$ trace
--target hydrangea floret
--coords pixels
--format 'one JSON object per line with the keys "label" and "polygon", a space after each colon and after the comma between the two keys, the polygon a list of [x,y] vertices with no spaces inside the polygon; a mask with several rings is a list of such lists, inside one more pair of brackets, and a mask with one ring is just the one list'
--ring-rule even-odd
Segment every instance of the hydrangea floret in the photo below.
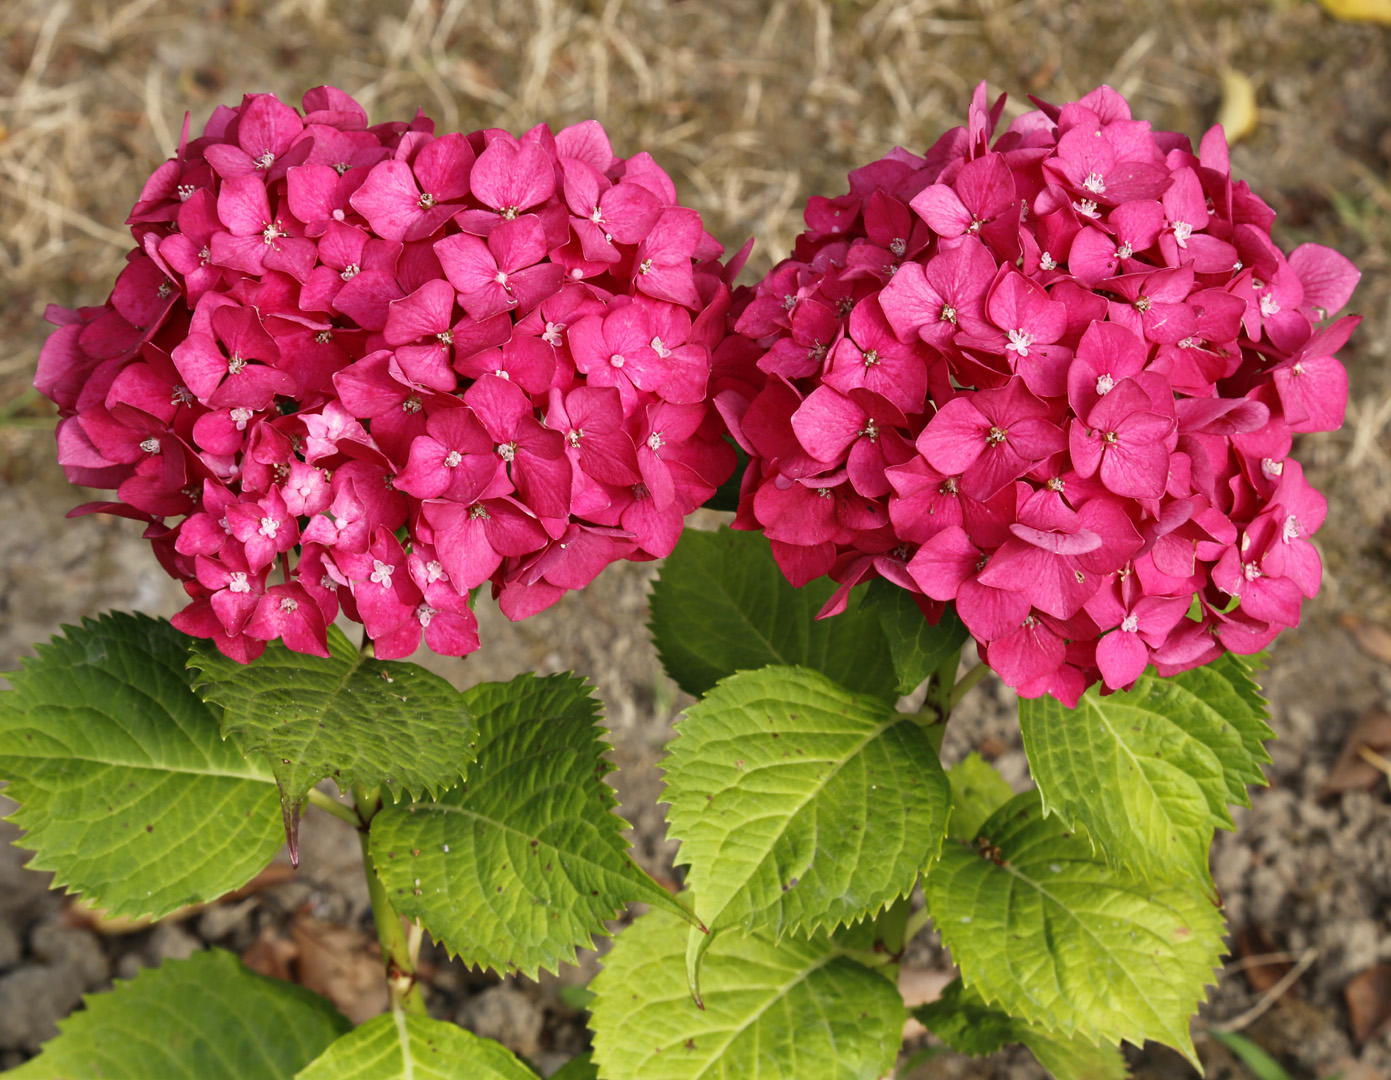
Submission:
{"label": "hydrangea floret", "polygon": [[115,490],[115,498],[78,507],[142,520],[158,558],[192,598],[174,624],[245,663],[278,638],[295,651],[327,655],[326,628],[342,611],[364,625],[379,658],[404,657],[423,642],[440,654],[463,655],[480,646],[469,594],[487,582],[511,619],[540,611],[617,559],[649,560],[671,552],[685,519],[733,471],[735,457],[706,393],[711,354],[723,334],[738,257],[727,267],[695,211],[678,205],[672,180],[646,153],[619,158],[597,120],[553,132],[543,124],[518,137],[496,129],[436,136],[428,119],[370,125],[363,107],[342,91],[324,86],[306,93],[301,112],[264,93],[214,111],[201,138],[189,139],[187,122],[177,155],[153,172],[128,220],[136,245],[104,306],[47,312],[56,328],[41,353],[36,386],[59,406],[59,458],[73,483]]}
{"label": "hydrangea floret", "polygon": [[1348,396],[1346,373],[1336,356],[1359,319],[1329,320],[1347,303],[1359,275],[1347,258],[1309,242],[1286,255],[1270,237],[1275,212],[1232,174],[1224,133],[1214,126],[1195,151],[1186,137],[1134,120],[1123,96],[1105,86],[1061,107],[1039,102],[995,138],[1005,98],[990,103],[981,84],[965,125],[947,133],[921,157],[900,149],[850,174],[847,195],[810,199],[794,253],[735,303],[735,337],[721,347],[716,403],[750,462],[742,481],[737,527],[764,530],[787,578],[798,585],[826,574],[841,584],[821,615],[842,611],[851,586],[881,576],[909,591],[930,622],[951,602],[991,667],[1024,697],[1051,695],[1072,706],[1090,684],[1128,688],[1150,663],[1167,675],[1205,664],[1224,652],[1254,654],[1299,619],[1301,601],[1318,593],[1322,563],[1309,538],[1323,522],[1327,505],[1290,454],[1294,435],[1339,428]]}

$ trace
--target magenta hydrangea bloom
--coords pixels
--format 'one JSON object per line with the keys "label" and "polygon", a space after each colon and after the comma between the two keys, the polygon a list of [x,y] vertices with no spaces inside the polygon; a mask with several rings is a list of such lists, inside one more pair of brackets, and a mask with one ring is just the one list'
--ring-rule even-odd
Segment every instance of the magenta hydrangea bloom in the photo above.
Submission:
{"label": "magenta hydrangea bloom", "polygon": [[215,111],[200,139],[183,134],[177,156],[154,171],[129,219],[136,245],[105,306],[47,312],[56,328],[42,351],[35,385],[59,406],[58,456],[73,483],[116,490],[115,499],[77,507],[141,519],[161,563],[191,596],[174,624],[244,662],[278,639],[294,651],[325,654],[327,626],[341,613],[363,624],[380,658],[402,658],[423,643],[441,654],[462,655],[480,647],[469,591],[487,583],[513,619],[544,609],[618,559],[649,560],[671,552],[686,517],[732,474],[736,458],[707,389],[745,248],[728,266],[695,212],[677,205],[673,182],[646,154],[620,159],[595,120],[554,133],[543,124],[517,138],[498,129],[436,137],[427,118],[369,126],[365,111],[345,93],[325,86],[306,93],[301,112],[263,94]]}
{"label": "magenta hydrangea bloom", "polygon": [[1003,99],[990,105],[983,84],[974,95],[967,126],[950,131],[921,156],[900,149],[852,174],[847,195],[810,200],[794,254],[734,301],[735,334],[717,355],[714,401],[749,460],[736,525],[765,531],[785,575],[797,585],[824,574],[842,584],[821,614],[842,611],[849,586],[879,576],[908,589],[931,622],[951,603],[992,667],[1023,696],[1053,695],[1071,705],[1094,682],[1116,690],[1130,685],[1149,664],[1166,674],[1197,666],[1228,650],[1248,654],[1263,648],[1319,589],[1321,560],[1308,538],[1323,521],[1325,504],[1289,455],[1294,433],[1331,430],[1342,424],[1348,380],[1335,355],[1359,320],[1331,318],[1346,304],[1360,275],[1343,255],[1311,243],[1285,255],[1269,238],[1274,212],[1230,173],[1225,138],[1215,127],[1195,151],[1183,135],[1153,131],[1107,86],[1062,107],[1041,104],[993,138]]}

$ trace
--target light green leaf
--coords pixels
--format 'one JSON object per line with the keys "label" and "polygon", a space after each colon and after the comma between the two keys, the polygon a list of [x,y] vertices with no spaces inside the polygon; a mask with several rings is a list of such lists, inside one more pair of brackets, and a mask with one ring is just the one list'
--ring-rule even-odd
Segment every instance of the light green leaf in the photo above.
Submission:
{"label": "light green leaf", "polygon": [[910,694],[946,660],[954,654],[958,655],[969,634],[953,608],[948,606],[937,625],[930,625],[907,591],[885,579],[879,578],[869,583],[863,606],[877,615],[889,646],[900,694]]}
{"label": "light green leaf", "polygon": [[924,878],[924,892],[935,923],[967,986],[1020,1022],[1093,1043],[1155,1039],[1178,1049],[1196,1063],[1188,1026],[1222,953],[1223,919],[1197,883],[1151,883],[1105,862],[1085,835],[1072,833],[1056,818],[1044,818],[1037,791],[1019,794],[982,824],[976,845],[948,841],[938,862]]}
{"label": "light green leaf", "polygon": [[651,628],[666,671],[686,691],[698,697],[727,675],[772,664],[802,666],[820,671],[847,689],[893,698],[897,696],[893,660],[876,614],[861,607],[858,592],[852,592],[846,612],[820,621],[813,617],[837,586],[823,578],[796,589],[782,575],[762,534],[721,528],[716,534],[687,528],[672,555],[666,560],[651,597]]}
{"label": "light green leaf", "polygon": [[323,778],[332,778],[344,792],[355,782],[370,788],[382,785],[398,799],[402,793],[435,795],[456,783],[474,756],[474,728],[461,696],[442,678],[413,663],[375,661],[359,651],[337,627],[329,627],[330,659],[294,652],[274,641],[254,663],[244,666],[221,655],[208,643],[198,643],[190,664],[198,671],[193,684],[206,700],[223,708],[223,732],[238,735],[247,754],[264,753],[295,816],[308,790]]}
{"label": "light green leaf", "polygon": [[984,821],[1013,796],[1012,789],[993,766],[984,760],[978,753],[973,752],[946,772],[951,788],[951,814],[947,834],[953,839],[968,842],[973,841]]}
{"label": "light green leaf", "polygon": [[1066,823],[1085,828],[1111,860],[1139,873],[1164,878],[1196,877],[1212,886],[1207,860],[1214,828],[1232,826],[1227,804],[1249,805],[1246,785],[1265,783],[1259,764],[1270,760],[1261,741],[1274,735],[1265,724],[1265,705],[1243,662],[1232,656],[1167,679],[1147,672],[1132,690],[1103,697],[1092,687],[1072,711],[1050,697],[1020,701],[1020,722],[1031,769],[1041,791],[1046,812],[1058,814]]}
{"label": "light green leaf", "polygon": [[774,943],[765,936],[727,932],[711,945],[706,961],[704,1010],[697,1008],[687,991],[684,960],[685,927],[664,914],[654,913],[639,919],[619,936],[592,985],[597,997],[592,1010],[595,1061],[604,1080],[726,1080],[742,1076],[762,1080],[874,1080],[890,1072],[900,1045],[905,1012],[897,987],[880,975],[839,954],[825,936]]}
{"label": "light green leaf", "polygon": [[947,986],[938,1000],[914,1009],[913,1014],[916,1019],[955,1050],[975,1057],[995,1053],[1008,1043],[1024,1043],[1056,1080],[1124,1080],[1130,1073],[1117,1045],[1093,1045],[1077,1037],[1067,1038],[1020,1021],[1000,1010],[987,1005],[980,996],[957,979]]}
{"label": "light green leaf", "polygon": [[14,1080],[289,1080],[352,1025],[325,999],[296,985],[249,972],[231,953],[212,949],[181,960],[167,960],[157,969],[144,969],[131,981],[117,983],[113,991],[86,996],[84,1009],[59,1022],[60,1034],[45,1045],[39,1056],[5,1076]]}
{"label": "light green leaf", "polygon": [[854,695],[819,673],[800,668],[770,667],[725,678],[681,719],[664,762],[671,837],[682,842],[677,862],[688,864],[697,913],[713,931],[736,925],[747,931],[767,927],[777,936],[857,921],[911,891],[919,871],[936,857],[945,836],[949,791],[944,772],[920,725],[875,697]]}
{"label": "light green leaf", "polygon": [[281,843],[276,788],[268,769],[222,741],[216,716],[191,689],[185,665],[190,639],[162,620],[112,612],[37,647],[39,656],[8,676],[14,689],[0,693],[0,778],[9,779],[7,795],[22,805],[10,819],[28,832],[22,845],[36,851],[29,868],[54,871],[56,883],[117,914],[158,918],[188,903],[210,901],[244,884],[266,865]]}
{"label": "light green leaf", "polygon": [[522,1063],[504,1046],[490,1039],[481,1038],[450,1023],[401,1012],[377,1016],[335,1041],[323,1054],[295,1076],[295,1080],[537,1080],[536,1074]]}
{"label": "light green leaf", "polygon": [[434,800],[387,807],[372,820],[371,859],[398,912],[423,922],[434,938],[470,963],[534,976],[539,966],[553,971],[560,962],[574,962],[576,945],[587,947],[628,901],[641,900],[692,918],[629,858],[623,832],[629,825],[616,813],[614,793],[602,779],[610,767],[600,756],[608,748],[596,721],[599,707],[585,682],[567,674],[539,678],[527,673],[510,682],[483,684],[465,692],[464,699],[477,724],[478,756],[463,785]]}

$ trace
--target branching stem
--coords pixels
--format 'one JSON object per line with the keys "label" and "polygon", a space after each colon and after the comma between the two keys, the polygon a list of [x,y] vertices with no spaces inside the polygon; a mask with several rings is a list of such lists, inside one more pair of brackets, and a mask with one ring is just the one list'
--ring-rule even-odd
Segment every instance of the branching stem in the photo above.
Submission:
{"label": "branching stem", "polygon": [[314,788],[309,791],[307,801],[325,811],[346,822],[355,829],[361,828],[363,823],[356,809],[339,802],[326,793]]}

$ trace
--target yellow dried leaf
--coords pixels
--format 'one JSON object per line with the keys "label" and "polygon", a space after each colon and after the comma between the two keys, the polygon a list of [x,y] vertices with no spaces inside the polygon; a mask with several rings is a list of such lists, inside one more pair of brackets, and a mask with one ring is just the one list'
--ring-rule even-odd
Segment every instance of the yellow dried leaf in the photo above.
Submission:
{"label": "yellow dried leaf", "polygon": [[1223,93],[1217,121],[1223,128],[1229,144],[1234,144],[1250,136],[1258,124],[1258,111],[1254,86],[1248,76],[1228,68],[1222,72]]}
{"label": "yellow dried leaf", "polygon": [[1323,7],[1335,18],[1346,21],[1367,21],[1391,25],[1391,0],[1320,0]]}

